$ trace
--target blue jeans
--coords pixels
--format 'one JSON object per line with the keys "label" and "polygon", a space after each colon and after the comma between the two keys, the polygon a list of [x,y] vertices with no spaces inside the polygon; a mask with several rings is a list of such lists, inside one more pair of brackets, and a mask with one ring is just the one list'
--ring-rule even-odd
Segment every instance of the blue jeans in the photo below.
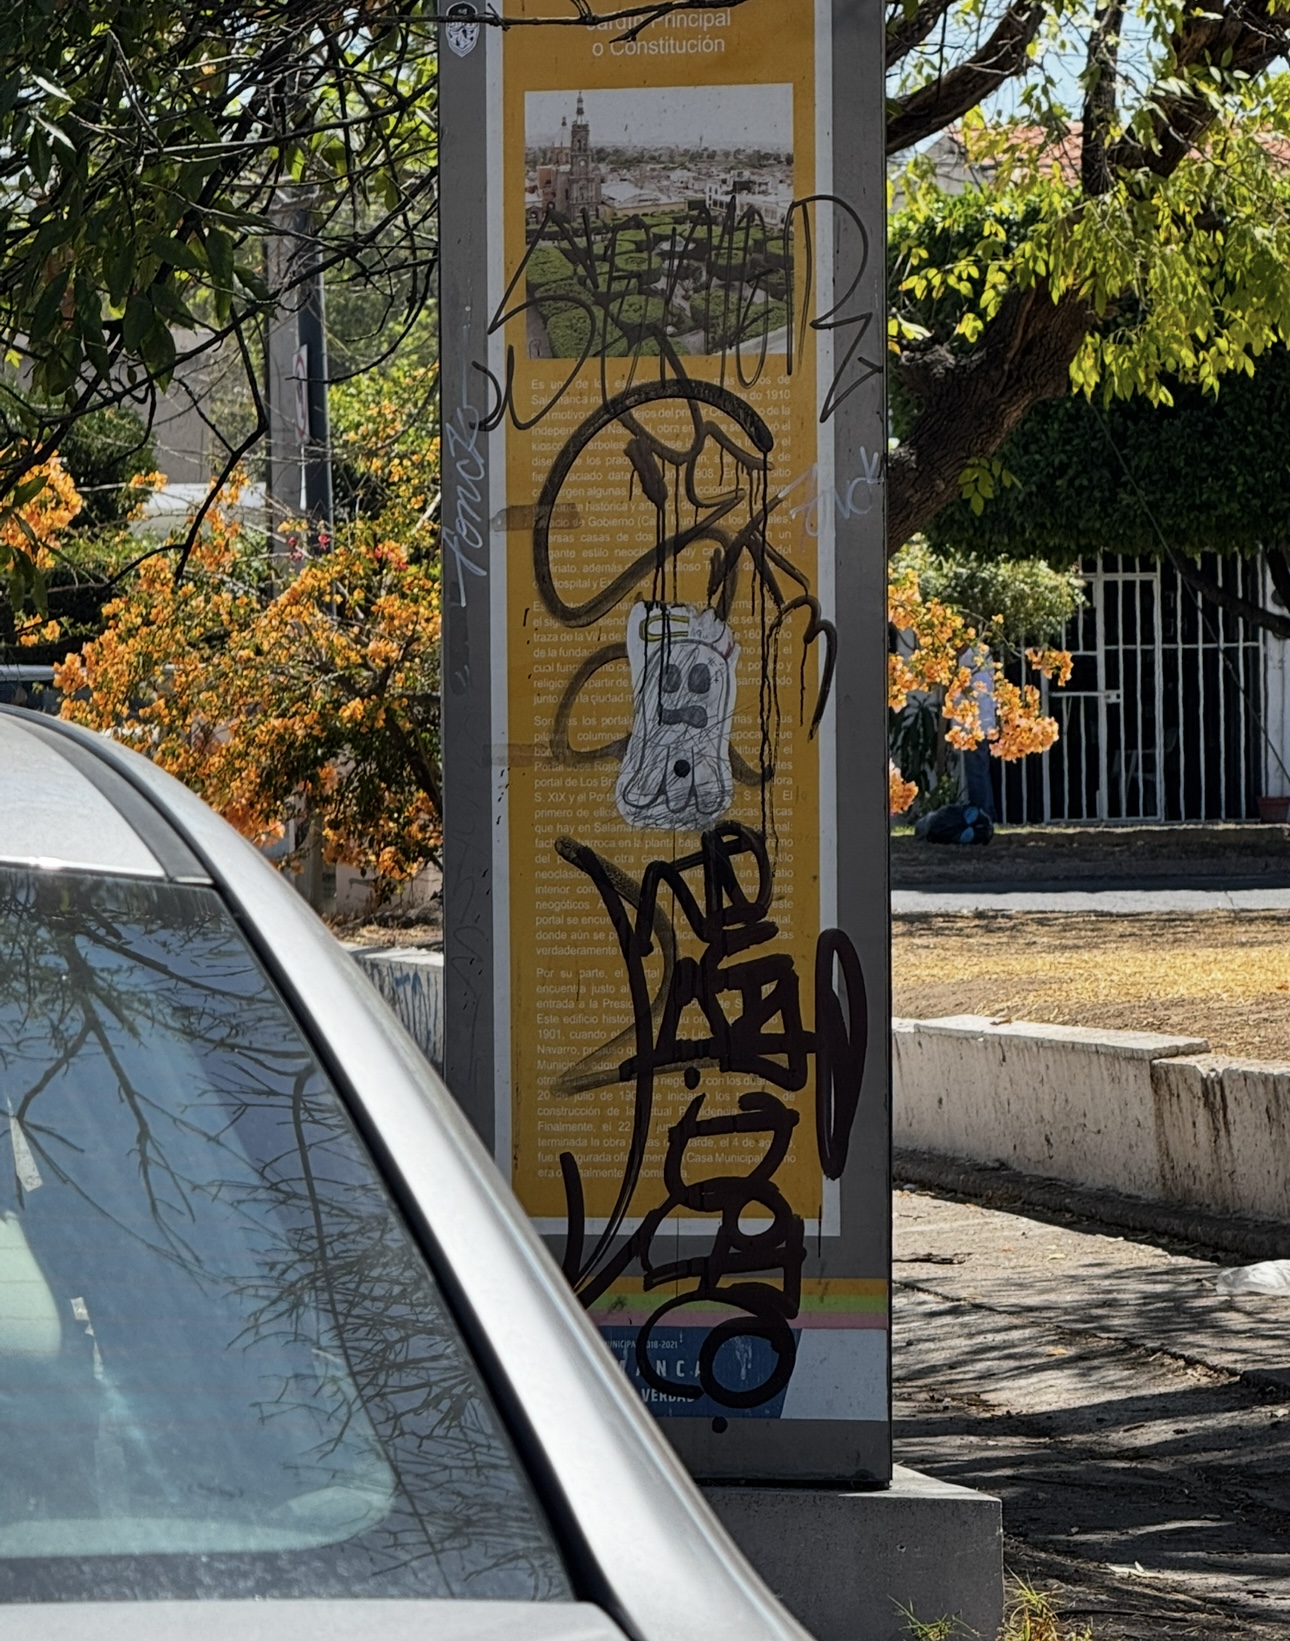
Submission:
{"label": "blue jeans", "polygon": [[991,768],[992,758],[986,743],[982,742],[963,753],[963,765],[968,802],[982,809],[992,820],[997,820],[994,800]]}

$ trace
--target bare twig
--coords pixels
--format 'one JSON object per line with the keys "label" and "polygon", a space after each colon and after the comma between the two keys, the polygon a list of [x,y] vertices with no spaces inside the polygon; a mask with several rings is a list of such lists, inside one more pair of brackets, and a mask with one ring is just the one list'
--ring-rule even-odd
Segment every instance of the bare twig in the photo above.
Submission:
{"label": "bare twig", "polygon": [[897,153],[952,124],[1027,64],[1027,49],[1046,11],[1043,0],[1012,0],[995,30],[977,53],[945,74],[895,100],[888,107],[886,146],[888,155]]}

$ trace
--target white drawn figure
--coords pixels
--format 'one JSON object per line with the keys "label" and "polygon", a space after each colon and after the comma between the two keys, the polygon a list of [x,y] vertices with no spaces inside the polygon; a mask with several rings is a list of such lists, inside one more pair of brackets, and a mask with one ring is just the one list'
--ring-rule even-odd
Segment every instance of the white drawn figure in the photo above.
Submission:
{"label": "white drawn figure", "polygon": [[480,29],[475,6],[461,0],[449,7],[445,29],[446,41],[453,53],[459,57],[465,57],[473,51],[478,40]]}
{"label": "white drawn figure", "polygon": [[734,796],[728,743],[735,709],[738,646],[728,625],[711,609],[687,605],[637,602],[628,618],[627,645],[633,692],[633,726],[615,789],[616,805],[627,824],[635,828],[703,830],[719,822]]}

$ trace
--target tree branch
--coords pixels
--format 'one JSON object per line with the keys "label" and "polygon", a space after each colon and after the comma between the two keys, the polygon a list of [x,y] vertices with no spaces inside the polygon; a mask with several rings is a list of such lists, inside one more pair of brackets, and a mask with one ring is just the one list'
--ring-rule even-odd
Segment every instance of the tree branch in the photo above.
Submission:
{"label": "tree branch", "polygon": [[1090,307],[1077,296],[1065,295],[1056,303],[1042,283],[1028,290],[1011,290],[971,355],[955,355],[945,346],[904,354],[894,368],[908,394],[924,402],[911,433],[888,458],[888,550],[894,553],[959,494],[959,478],[972,461],[994,453],[1037,401],[1069,393],[1069,369],[1093,317]]}
{"label": "tree branch", "polygon": [[[1076,294],[1054,301],[1041,285],[1029,294],[1010,294],[974,349],[957,352],[946,346],[905,349],[892,372],[920,403],[912,430],[889,459],[889,546],[894,551],[959,495],[961,475],[976,461],[992,456],[1036,402],[1069,392],[1069,368],[1095,316]],[[1214,126],[1224,104],[1217,91],[1259,79],[1290,47],[1290,15],[1280,11],[1281,0],[1214,0],[1213,6],[1184,11],[1158,78],[1142,103],[1149,120],[1119,134],[1119,52],[1124,0],[1098,0],[1088,46],[1080,166],[1082,192],[1087,201],[1106,195],[1134,171],[1168,177]],[[977,56],[889,106],[888,153],[902,149],[959,118],[1025,64],[1027,47],[1041,20],[1040,0],[1015,0]],[[1255,624],[1290,636],[1290,622],[1226,592],[1189,565],[1179,572],[1208,597]],[[895,16],[890,29],[897,48],[914,35],[938,0],[920,0],[912,17]],[[1286,595],[1290,595],[1290,564],[1269,560],[1274,577],[1285,568]]]}
{"label": "tree branch", "polygon": [[[1224,76],[1258,77],[1287,51],[1286,17],[1276,14],[1276,0],[1233,0],[1222,10],[1196,9],[1174,39],[1171,60],[1164,66],[1168,80],[1175,81],[1190,70],[1210,68]],[[1152,137],[1145,142],[1128,132],[1112,145],[1107,156],[1110,167],[1120,170],[1147,169],[1160,176],[1169,176],[1214,122],[1219,112],[1215,100],[1197,90],[1185,89],[1149,97]]]}
{"label": "tree branch", "polygon": [[[960,356],[943,347],[903,355],[895,370],[923,407],[908,438],[889,458],[889,550],[895,551],[958,494],[959,477],[973,461],[993,455],[1036,402],[1069,392],[1069,369],[1094,315],[1077,295],[1046,301],[1041,286],[1028,306],[1021,292],[1008,297],[973,353]],[[1152,99],[1154,136],[1148,143],[1128,136],[1107,140],[1115,121],[1120,0],[1109,0],[1099,9],[1089,49],[1089,80],[1084,111],[1088,127],[1080,163],[1085,195],[1107,193],[1122,171],[1145,167],[1161,177],[1170,174],[1218,116],[1215,101],[1187,89]],[[1169,73],[1174,76],[1212,64],[1215,72],[1259,75],[1287,48],[1286,25],[1271,15],[1277,0],[1232,0],[1223,11],[1192,13],[1176,37]],[[955,72],[911,97],[899,121],[889,125],[902,144],[935,129],[933,103],[960,103]],[[1005,60],[1026,28],[1026,10],[1018,4],[1009,13],[1016,35],[1011,45],[1001,43],[998,54]],[[1264,625],[1278,618],[1245,600],[1242,618]],[[1208,596],[1229,601],[1234,594],[1195,585]],[[926,101],[921,124],[909,106],[919,97]]]}
{"label": "tree branch", "polygon": [[221,501],[223,490],[241,463],[268,430],[265,408],[261,402],[258,411],[255,425],[237,446],[232,447],[221,471],[212,481],[206,496],[192,517],[184,540],[180,548],[173,575],[174,585],[178,586],[182,580],[191,555],[200,537],[202,528],[209,513]]}
{"label": "tree branch", "polygon": [[1041,0],[1013,0],[994,31],[978,53],[932,81],[888,103],[886,150],[890,156],[941,130],[973,109],[980,101],[1021,70],[1027,61],[1027,48],[1035,34],[1046,9]]}
{"label": "tree branch", "polygon": [[1178,552],[1170,550],[1167,556],[1181,579],[1211,602],[1251,625],[1271,633],[1283,639],[1290,639],[1290,616],[1280,616],[1226,589]]}
{"label": "tree branch", "polygon": [[1108,160],[1107,145],[1116,118],[1118,58],[1124,6],[1113,0],[1111,4],[1098,8],[1089,42],[1086,91],[1083,112],[1081,155],[1081,177],[1084,193],[1090,197],[1098,197],[1110,191],[1114,184],[1114,176]]}
{"label": "tree branch", "polygon": [[886,64],[888,71],[925,40],[949,9],[953,0],[922,0],[910,14],[902,9],[886,26],[885,40]]}
{"label": "tree branch", "polygon": [[426,749],[417,730],[402,723],[394,709],[387,712],[387,722],[394,738],[403,752],[418,784],[440,817],[443,813],[442,788],[442,774],[437,761]]}

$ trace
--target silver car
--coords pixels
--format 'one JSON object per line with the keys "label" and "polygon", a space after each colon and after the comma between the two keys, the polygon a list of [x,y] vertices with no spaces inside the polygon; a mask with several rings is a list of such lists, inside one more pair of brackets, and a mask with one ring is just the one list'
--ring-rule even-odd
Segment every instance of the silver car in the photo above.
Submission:
{"label": "silver car", "polygon": [[630,1390],[447,1092],[346,953],[260,855],[178,783],[114,742],[20,710],[0,709],[0,1209],[0,1638],[45,1641],[370,1638],[374,1641],[806,1641],[734,1548]]}

